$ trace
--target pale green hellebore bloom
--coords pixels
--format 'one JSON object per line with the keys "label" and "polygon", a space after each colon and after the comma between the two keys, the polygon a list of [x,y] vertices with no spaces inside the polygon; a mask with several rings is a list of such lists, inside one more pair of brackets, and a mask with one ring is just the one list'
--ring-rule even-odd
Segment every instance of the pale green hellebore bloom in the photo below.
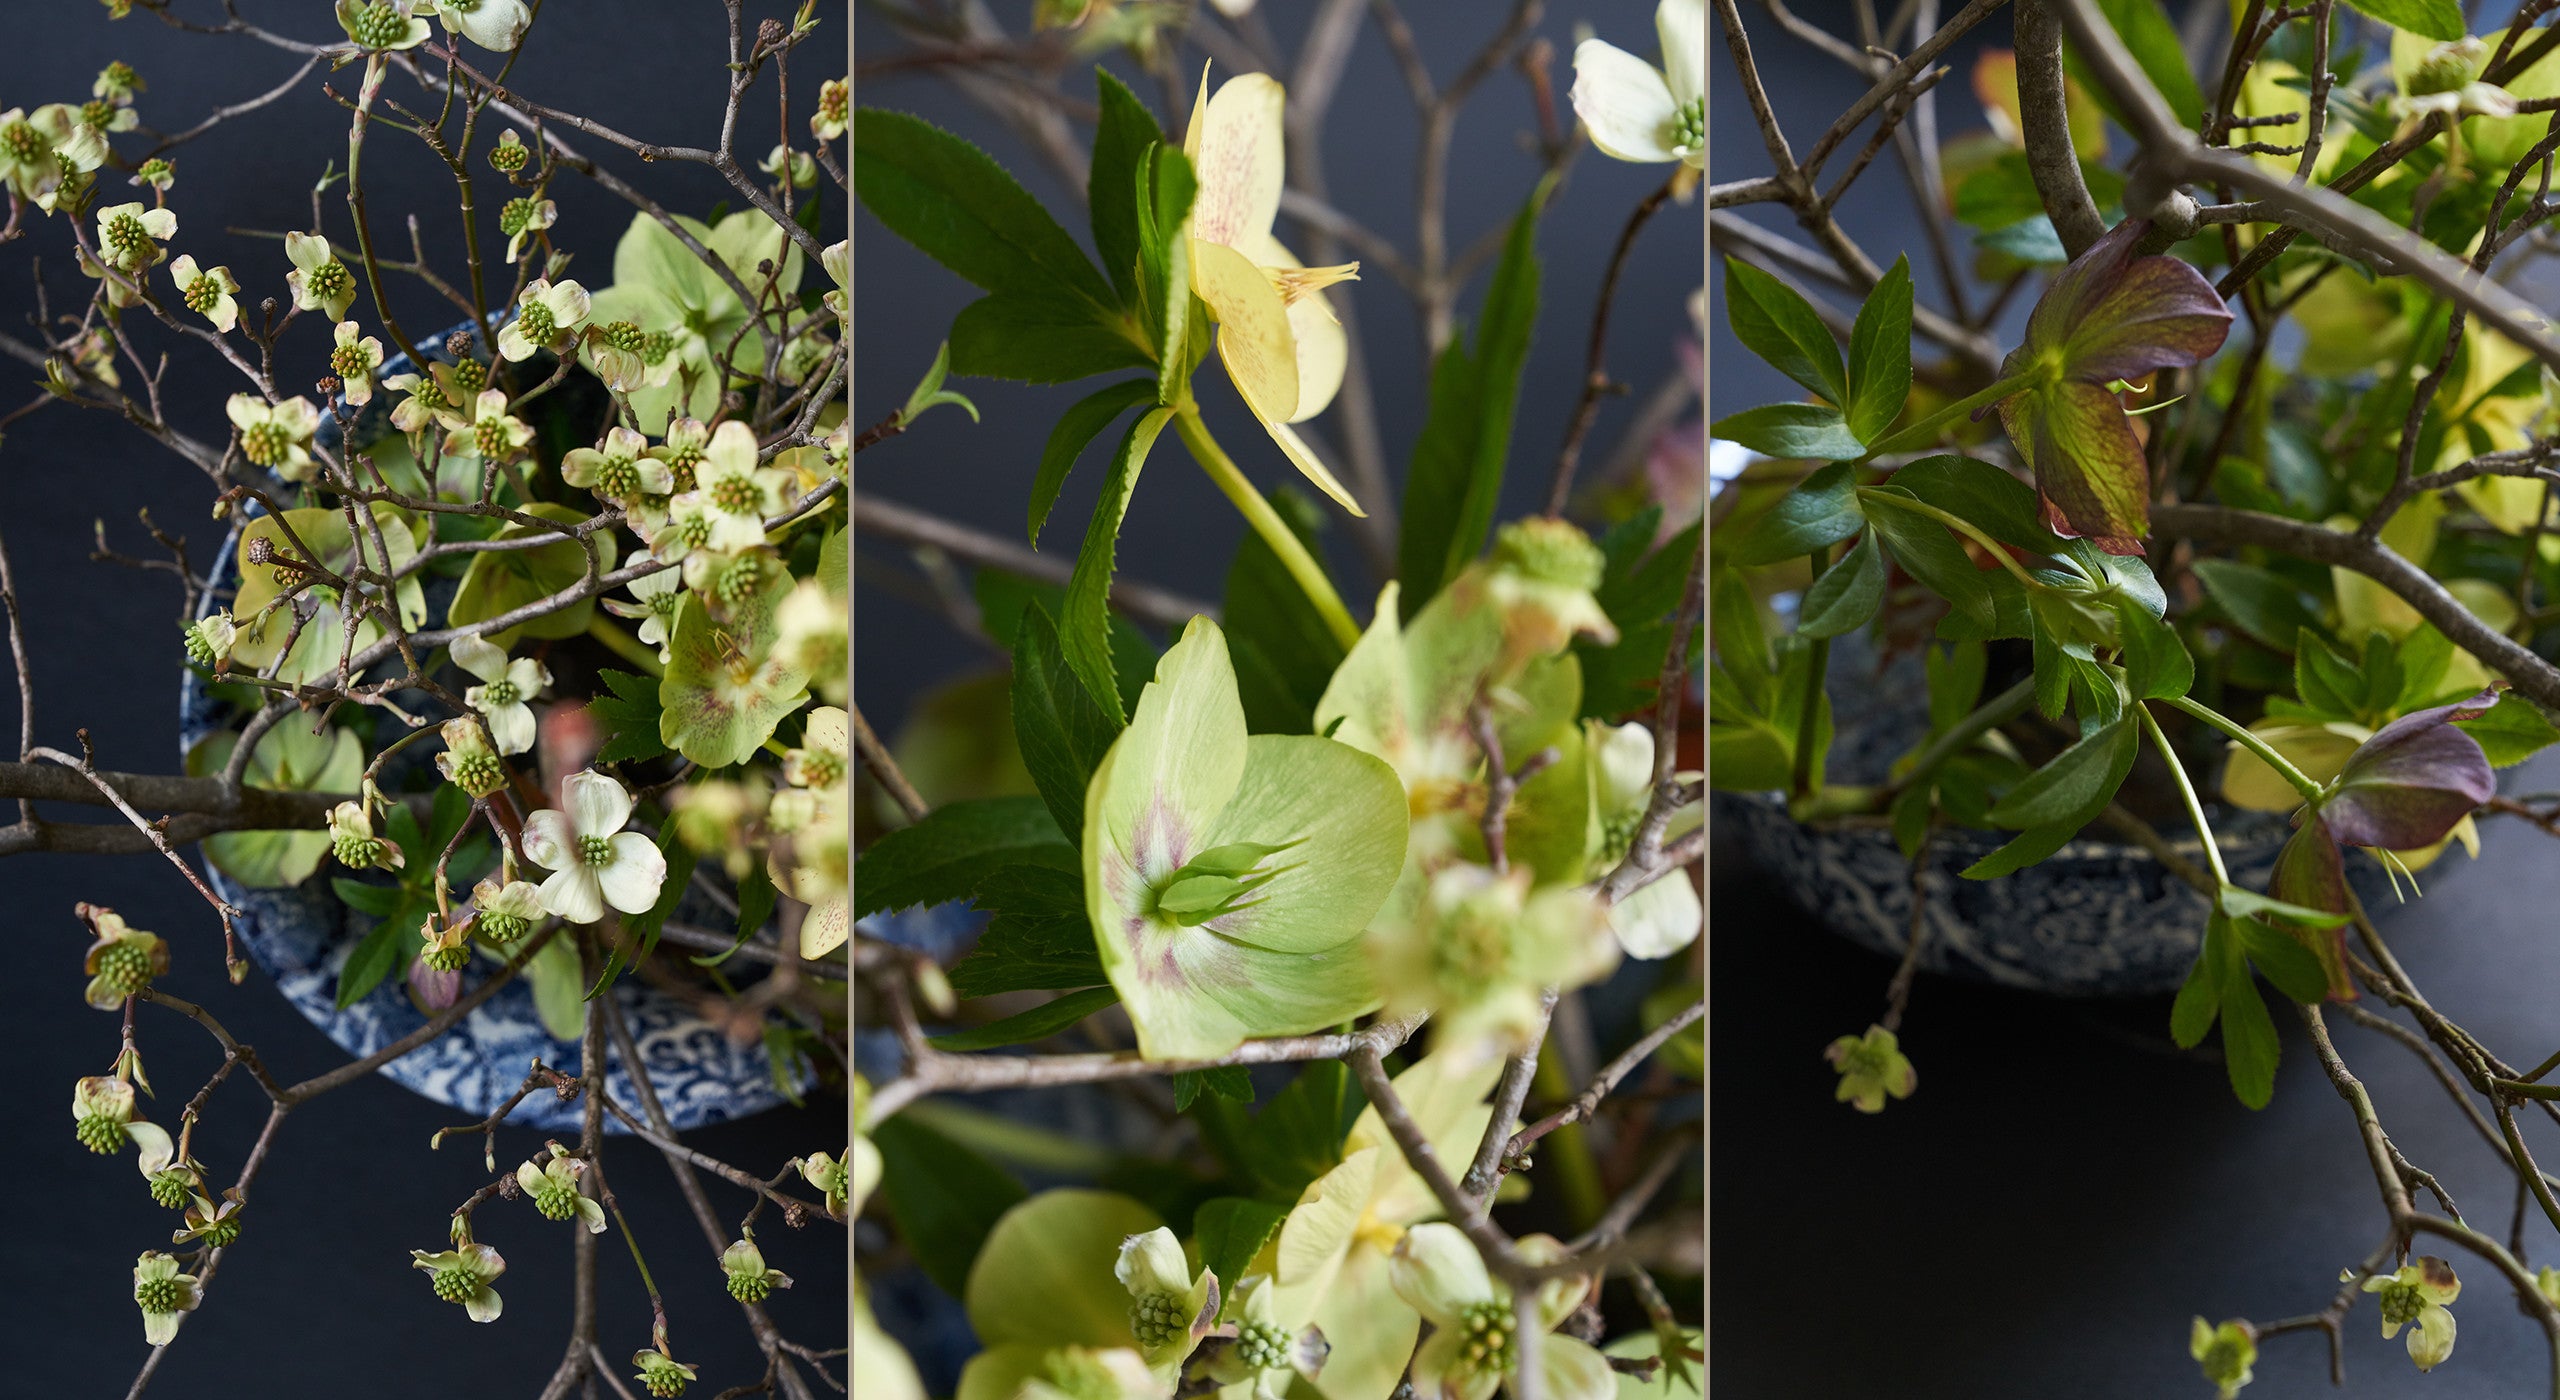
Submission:
{"label": "pale green hellebore bloom", "polygon": [[[1308,1186],[1256,1268],[1267,1262],[1276,1283],[1275,1307],[1282,1316],[1311,1319],[1331,1346],[1315,1386],[1329,1400],[1386,1400],[1402,1378],[1419,1330],[1419,1314],[1395,1292],[1387,1272],[1392,1251],[1409,1227],[1441,1216],[1440,1201],[1406,1161],[1374,1107],[1364,1110],[1345,1139],[1341,1163]],[[1486,1132],[1493,1113],[1485,1101],[1502,1069],[1498,1059],[1468,1065],[1435,1050],[1394,1078],[1397,1095],[1442,1162],[1468,1161]]]}
{"label": "pale green hellebore bloom", "polygon": [[[737,369],[748,375],[761,374],[768,347],[763,336],[746,328],[749,314],[728,283],[647,213],[636,215],[614,250],[613,285],[594,292],[592,314],[599,322],[626,320],[653,336],[669,336],[665,353],[675,372],[628,395],[643,432],[657,432],[674,415],[711,418],[724,388],[712,367],[712,353],[736,340]],[[787,233],[761,211],[739,210],[711,226],[678,214],[674,220],[725,265],[750,295],[762,299],[776,289],[787,299],[797,294],[807,259]],[[777,269],[770,277],[758,268],[767,261]],[[660,357],[643,353],[654,368]]]}
{"label": "pale green hellebore bloom", "polygon": [[1044,1191],[1012,1207],[995,1222],[972,1265],[963,1292],[968,1318],[984,1349],[966,1364],[954,1400],[1014,1400],[1024,1385],[1059,1348],[1125,1349],[1141,1370],[1147,1370],[1130,1327],[1129,1294],[1116,1275],[1119,1256],[1127,1238],[1157,1230],[1164,1223],[1146,1206],[1121,1194],[1083,1188]]}
{"label": "pale green hellebore bloom", "polygon": [[848,1381],[851,1393],[869,1400],[929,1400],[920,1379],[904,1349],[878,1326],[861,1290],[857,1287],[853,1308],[853,1322],[850,1340],[851,1361]]}
{"label": "pale green hellebore bloom", "polygon": [[413,1266],[428,1273],[437,1298],[463,1306],[471,1322],[492,1323],[500,1317],[503,1305],[501,1297],[491,1285],[507,1267],[499,1252],[486,1244],[466,1243],[455,1249],[437,1253],[413,1249]]}
{"label": "pale green hellebore bloom", "polygon": [[2199,1315],[2191,1323],[2190,1354],[2198,1363],[2205,1379],[2218,1387],[2218,1400],[2233,1400],[2253,1379],[2253,1367],[2257,1354],[2255,1332],[2244,1320],[2231,1320],[2214,1327]]}
{"label": "pale green hellebore bloom", "polygon": [[582,1193],[581,1183],[586,1164],[582,1159],[554,1155],[539,1168],[530,1159],[520,1164],[515,1175],[518,1185],[544,1217],[555,1221],[576,1218],[592,1234],[601,1234],[607,1227],[602,1203]]}
{"label": "pale green hellebore bloom", "polygon": [[1570,100],[1597,149],[1617,160],[1640,163],[1678,162],[1702,172],[1705,164],[1705,0],[1662,0],[1655,15],[1663,67],[1658,68],[1598,38],[1584,39],[1572,58],[1576,77]]}
{"label": "pale green hellebore bloom", "polygon": [[1220,1305],[1220,1285],[1212,1272],[1205,1269],[1192,1278],[1182,1247],[1169,1228],[1128,1235],[1121,1244],[1114,1274],[1129,1293],[1129,1328],[1150,1368],[1169,1381],[1215,1321]]}
{"label": "pale green hellebore bloom", "polygon": [[135,1300],[143,1315],[146,1343],[155,1347],[173,1342],[185,1314],[198,1306],[201,1296],[198,1279],[183,1272],[177,1258],[153,1250],[140,1255],[133,1271]]}
{"label": "pale green hellebore bloom", "polygon": [[[1491,1277],[1473,1243],[1453,1224],[1431,1223],[1415,1226],[1400,1240],[1390,1265],[1390,1278],[1397,1293],[1436,1328],[1414,1356],[1410,1372],[1417,1400],[1487,1400],[1517,1368],[1516,1321],[1511,1286]],[[1544,1335],[1539,1346],[1539,1393],[1551,1400],[1612,1400],[1617,1388],[1615,1374],[1599,1351],[1571,1336]],[[1572,1276],[1539,1286],[1534,1321],[1549,1334],[1579,1307],[1590,1286],[1588,1276]],[[1524,1258],[1559,1257],[1562,1251],[1551,1238],[1531,1236],[1519,1242]]]}
{"label": "pale green hellebore bloom", "polygon": [[2447,1306],[2458,1298],[2462,1285],[2448,1261],[2432,1255],[2424,1256],[2392,1273],[2367,1276],[2362,1285],[2363,1292],[2379,1294],[2382,1336],[2387,1340],[2396,1336],[2404,1325],[2414,1324],[2406,1344],[2410,1357],[2423,1374],[2448,1359],[2456,1343],[2457,1323]]}
{"label": "pale green hellebore bloom", "polygon": [[1374,1009],[1380,1000],[1360,952],[1360,932],[1390,892],[1405,855],[1406,809],[1392,769],[1348,744],[1312,735],[1246,735],[1245,716],[1222,632],[1207,618],[1195,618],[1159,663],[1129,725],[1098,765],[1087,793],[1082,848],[1087,903],[1105,972],[1121,997],[1148,1059],[1214,1058],[1231,1052],[1247,1038],[1312,1032]]}

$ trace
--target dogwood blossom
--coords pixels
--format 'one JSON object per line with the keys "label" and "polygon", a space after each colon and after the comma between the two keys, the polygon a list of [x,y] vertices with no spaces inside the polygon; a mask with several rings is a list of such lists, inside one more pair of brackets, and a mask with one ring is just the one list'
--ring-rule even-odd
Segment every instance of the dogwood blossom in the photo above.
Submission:
{"label": "dogwood blossom", "polygon": [[455,664],[484,682],[465,689],[464,702],[484,716],[498,754],[509,755],[530,751],[536,738],[537,724],[528,702],[551,684],[552,677],[542,663],[532,658],[509,659],[504,650],[480,637],[467,636],[455,639],[450,650]]}
{"label": "dogwood blossom", "polygon": [[1642,163],[1678,162],[1702,172],[1705,164],[1705,0],[1661,0],[1655,15],[1663,65],[1660,69],[1605,41],[1593,37],[1578,43],[1573,60],[1577,78],[1570,99],[1597,149],[1617,160]]}
{"label": "dogwood blossom", "polygon": [[181,254],[171,263],[170,275],[184,305],[191,311],[204,316],[220,331],[227,333],[236,327],[239,307],[234,295],[241,289],[228,268],[223,265],[201,270],[193,256]]}
{"label": "dogwood blossom", "polygon": [[647,836],[623,830],[633,809],[630,794],[611,777],[590,770],[569,775],[561,781],[562,808],[537,811],[524,821],[522,847],[526,859],[553,872],[540,888],[543,908],[575,924],[600,921],[607,905],[626,914],[638,914],[653,907],[666,876],[665,856]]}

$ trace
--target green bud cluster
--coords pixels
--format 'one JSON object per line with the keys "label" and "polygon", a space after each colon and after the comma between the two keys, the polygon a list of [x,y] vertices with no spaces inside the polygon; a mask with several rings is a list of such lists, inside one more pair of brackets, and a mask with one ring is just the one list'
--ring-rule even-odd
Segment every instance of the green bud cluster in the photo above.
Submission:
{"label": "green bud cluster", "polygon": [[21,120],[10,122],[0,128],[0,149],[4,149],[10,158],[20,163],[36,163],[51,154],[51,145],[47,138],[30,123]]}
{"label": "green bud cluster", "polygon": [[641,480],[634,460],[626,457],[609,456],[596,469],[593,489],[598,496],[614,499],[626,499],[640,492]]}
{"label": "green bud cluster", "polygon": [[1169,1292],[1159,1290],[1140,1296],[1133,1301],[1129,1314],[1129,1324],[1134,1337],[1142,1347],[1152,1349],[1168,1345],[1185,1333],[1189,1322],[1179,1299]]}
{"label": "green bud cluster", "polygon": [[763,1301],[772,1291],[771,1284],[763,1272],[741,1272],[732,1272],[727,1275],[727,1288],[732,1297],[743,1302],[754,1303]]}
{"label": "green bud cluster", "polygon": [[324,303],[331,302],[353,294],[352,274],[344,264],[333,260],[307,272],[305,286],[312,297]]}
{"label": "green bud cluster", "polygon": [[148,1180],[149,1194],[155,1203],[167,1209],[180,1209],[186,1204],[197,1183],[192,1173],[182,1168],[170,1168],[154,1174]]}
{"label": "green bud cluster", "polygon": [[738,557],[724,566],[714,580],[711,591],[724,605],[738,605],[754,595],[763,578],[763,562],[757,556],[750,554]]}
{"label": "green bud cluster", "polygon": [[135,1300],[145,1312],[166,1313],[178,1311],[183,1298],[184,1289],[181,1280],[174,1276],[153,1276],[136,1282],[134,1293]]}
{"label": "green bud cluster", "polygon": [[362,378],[370,373],[373,364],[360,345],[341,345],[332,350],[330,361],[332,370],[342,381],[351,381]]}
{"label": "green bud cluster", "polygon": [[679,1364],[657,1353],[642,1353],[639,1358],[639,1380],[653,1397],[672,1397],[681,1395],[690,1379]]}
{"label": "green bud cluster", "polygon": [[1257,1370],[1277,1369],[1288,1365],[1289,1337],[1278,1325],[1266,1322],[1246,1321],[1240,1323],[1235,1344],[1237,1357],[1245,1364]]}
{"label": "green bud cluster", "polygon": [[152,241],[140,218],[130,213],[122,213],[112,218],[105,229],[103,239],[119,265],[129,266],[148,254],[152,247]]}
{"label": "green bud cluster", "polygon": [[225,289],[219,281],[210,275],[200,275],[188,283],[182,292],[182,300],[190,311],[209,315],[225,293]]}
{"label": "green bud cluster", "polygon": [[2394,1280],[2386,1283],[2379,1292],[2378,1299],[2382,1320],[2387,1324],[2402,1325],[2414,1322],[2428,1305],[2428,1298],[2417,1286]]}
{"label": "green bud cluster", "polygon": [[339,861],[351,869],[369,869],[380,863],[386,845],[380,838],[342,832],[333,839],[333,852]]}
{"label": "green bud cluster", "polygon": [[80,1143],[94,1153],[104,1155],[116,1152],[127,1143],[129,1135],[123,1122],[102,1115],[90,1114],[81,1116],[75,1120],[75,1136]]}
{"label": "green bud cluster", "polygon": [[227,1247],[238,1239],[241,1232],[241,1221],[237,1212],[207,1221],[201,1238],[207,1245],[217,1248]]}
{"label": "green bud cluster", "polygon": [[457,1304],[465,1302],[477,1294],[482,1285],[479,1275],[475,1271],[460,1265],[447,1265],[434,1270],[431,1275],[431,1283],[434,1293],[439,1299]]}
{"label": "green bud cluster", "polygon": [[532,927],[531,921],[521,916],[484,909],[478,916],[478,927],[483,934],[499,944],[508,944],[521,937]]}
{"label": "green bud cluster", "polygon": [[511,175],[523,170],[529,159],[529,150],[519,143],[503,142],[491,148],[488,157],[489,163],[500,172]]}
{"label": "green bud cluster", "polygon": [[1695,151],[1703,149],[1705,142],[1705,101],[1700,97],[1679,110],[1674,119],[1673,145],[1683,151]]}
{"label": "green bud cluster", "polygon": [[292,437],[285,427],[271,420],[263,420],[243,430],[241,434],[242,450],[251,462],[260,466],[274,466],[286,461],[293,445]]}
{"label": "green bud cluster", "polygon": [[482,419],[474,428],[474,444],[479,456],[485,459],[499,459],[508,455],[511,444],[505,424],[500,418]]}
{"label": "green bud cluster", "polygon": [[423,951],[422,959],[430,969],[442,973],[457,972],[469,962],[470,950],[465,944],[431,946]]}
{"label": "green bud cluster", "polygon": [[389,0],[377,0],[374,4],[357,11],[349,28],[351,37],[359,46],[371,49],[385,49],[407,38],[409,30],[408,17]]}
{"label": "green bud cluster", "polygon": [[518,315],[518,327],[525,338],[537,345],[548,345],[557,335],[556,321],[550,308],[540,301],[533,301],[521,306]]}
{"label": "green bud cluster", "polygon": [[1460,1346],[1461,1365],[1477,1374],[1502,1374],[1511,1371],[1514,1360],[1514,1316],[1508,1304],[1487,1300],[1467,1305],[1461,1320],[1462,1340]]}
{"label": "green bud cluster", "polygon": [[[505,783],[504,767],[495,754],[484,748],[456,751],[452,757],[452,776],[455,783],[465,791],[476,797],[485,796]],[[482,921],[485,928],[491,916],[484,916]]]}
{"label": "green bud cluster", "polygon": [[545,1175],[531,1193],[534,1205],[545,1218],[557,1221],[569,1219],[575,1215],[578,1193],[574,1187]]}
{"label": "green bud cluster", "polygon": [[619,320],[597,327],[595,333],[599,339],[614,349],[634,354],[640,354],[647,338],[634,323],[627,320]]}
{"label": "green bud cluster", "polygon": [[524,232],[531,223],[538,211],[538,203],[530,197],[519,197],[508,201],[502,207],[500,214],[500,230],[503,235],[512,238]]}
{"label": "green bud cluster", "polygon": [[152,975],[152,960],[146,949],[131,941],[119,941],[101,951],[98,956],[97,976],[121,997],[134,996],[148,984]]}
{"label": "green bud cluster", "polygon": [[475,396],[488,386],[488,368],[476,359],[465,356],[451,363],[449,371],[454,391],[465,399]]}
{"label": "green bud cluster", "polygon": [[608,835],[583,834],[578,837],[579,859],[587,866],[600,868],[613,863],[616,853]]}
{"label": "green bud cluster", "polygon": [[667,332],[649,332],[642,337],[638,352],[646,364],[653,366],[663,362],[674,349],[674,336]]}
{"label": "green bud cluster", "polygon": [[174,168],[171,162],[164,158],[154,157],[144,162],[137,170],[136,175],[145,185],[155,185],[171,177]]}
{"label": "green bud cluster", "polygon": [[1496,565],[1513,571],[1536,582],[1583,591],[1596,589],[1604,576],[1605,560],[1598,548],[1580,530],[1564,522],[1536,516],[1502,527],[1493,554]]}

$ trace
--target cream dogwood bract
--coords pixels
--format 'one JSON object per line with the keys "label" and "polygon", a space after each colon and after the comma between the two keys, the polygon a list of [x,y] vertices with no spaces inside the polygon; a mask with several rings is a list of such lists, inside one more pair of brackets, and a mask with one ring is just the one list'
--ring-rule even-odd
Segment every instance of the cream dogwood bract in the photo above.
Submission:
{"label": "cream dogwood bract", "polygon": [[553,872],[540,886],[543,909],[573,923],[595,923],[609,906],[629,915],[646,911],[654,904],[667,872],[665,856],[647,836],[624,830],[633,810],[629,793],[611,777],[588,770],[561,779],[561,807],[540,810],[525,818],[522,841],[525,858]]}

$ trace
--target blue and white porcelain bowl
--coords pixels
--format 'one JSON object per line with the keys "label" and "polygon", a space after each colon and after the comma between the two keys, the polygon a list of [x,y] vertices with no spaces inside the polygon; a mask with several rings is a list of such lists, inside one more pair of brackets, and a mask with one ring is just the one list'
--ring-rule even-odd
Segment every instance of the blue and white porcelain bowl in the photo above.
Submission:
{"label": "blue and white porcelain bowl", "polygon": [[[1967,880],[1959,874],[2014,834],[1942,828],[1930,841],[1920,878],[1925,908],[1921,970],[2064,997],[2138,997],[2175,992],[2197,954],[2209,907],[2204,897],[2142,848],[2100,840],[2075,840],[2045,861],[1994,880]],[[1912,928],[1913,869],[1883,826],[1814,826],[1794,820],[1778,793],[1716,793],[1711,817],[1759,868],[1782,884],[1796,903],[1835,934],[1887,956],[1902,957]],[[1840,783],[1878,783],[1925,732],[1925,716],[1898,701],[1927,693],[1919,666],[1903,659],[1876,676],[1864,648],[1836,646],[1831,682],[1836,738],[1828,766]],[[2283,817],[2222,809],[2210,813],[2223,859],[2235,883],[2262,890],[2290,829]],[[2350,851],[2346,872],[2360,900],[2378,912],[2395,905],[2388,872],[2369,854]],[[2161,834],[2190,863],[2203,864],[2200,841],[2184,828]],[[2468,862],[2454,856],[2429,871],[2433,880]]]}
{"label": "blue and white porcelain bowl", "polygon": [[[361,1058],[417,1029],[427,1019],[409,999],[404,976],[394,975],[350,1007],[335,1005],[339,968],[374,921],[337,900],[328,883],[331,865],[293,889],[248,889],[205,862],[208,879],[222,897],[245,912],[235,925],[247,953],[297,1010],[351,1056]],[[685,1000],[626,976],[612,989],[654,1089],[676,1129],[687,1129],[757,1114],[786,1102],[762,1043],[738,1045]],[[379,1072],[391,1081],[476,1119],[492,1112],[519,1088],[534,1059],[574,1075],[582,1071],[580,1046],[551,1037],[536,1014],[530,987],[519,979],[477,1006],[453,1031],[386,1065]],[[179,700],[180,757],[210,733],[240,719],[189,669]],[[539,1092],[509,1114],[509,1124],[574,1133],[580,1125],[581,1105]],[[237,524],[212,567],[204,613],[226,602],[236,587]],[[723,915],[697,890],[675,911],[677,921],[721,927]],[[381,395],[357,422],[360,443],[382,432],[387,395]],[[619,1061],[608,1070],[607,1091],[625,1105],[640,1102]],[[477,958],[464,973],[466,992],[497,969]],[[383,377],[408,371],[410,362],[400,355],[381,366]],[[323,443],[338,436],[334,422],[323,422]],[[608,1116],[607,1132],[624,1131]]]}

